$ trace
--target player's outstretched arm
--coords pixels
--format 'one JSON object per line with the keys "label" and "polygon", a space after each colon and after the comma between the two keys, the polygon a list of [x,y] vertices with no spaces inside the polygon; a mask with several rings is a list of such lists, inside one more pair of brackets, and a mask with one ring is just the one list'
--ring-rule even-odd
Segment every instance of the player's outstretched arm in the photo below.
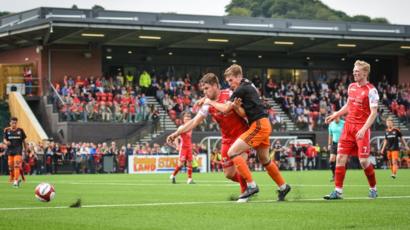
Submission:
{"label": "player's outstretched arm", "polygon": [[187,132],[192,130],[200,124],[202,123],[205,118],[204,116],[199,113],[198,113],[195,117],[179,127],[178,128],[176,131],[167,137],[167,143],[172,144],[173,144],[175,139],[183,133]]}
{"label": "player's outstretched arm", "polygon": [[205,101],[205,104],[208,104],[212,106],[217,110],[223,113],[226,113],[232,110],[233,108],[233,102],[229,101],[225,103],[221,103],[214,101],[211,100],[207,98]]}
{"label": "player's outstretched arm", "polygon": [[348,103],[346,103],[340,110],[327,117],[326,116],[325,123],[328,124],[338,117],[342,116],[348,113]]}

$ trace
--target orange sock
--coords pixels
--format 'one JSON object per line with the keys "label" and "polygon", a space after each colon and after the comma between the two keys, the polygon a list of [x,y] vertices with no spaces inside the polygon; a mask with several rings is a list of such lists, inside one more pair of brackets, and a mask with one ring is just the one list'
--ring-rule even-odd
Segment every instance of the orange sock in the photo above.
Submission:
{"label": "orange sock", "polygon": [[397,171],[397,166],[393,164],[392,167],[392,174],[396,175]]}
{"label": "orange sock", "polygon": [[268,165],[265,166],[265,168],[270,176],[275,182],[278,186],[281,186],[285,184],[285,181],[281,175],[281,174],[276,164],[271,161]]}
{"label": "orange sock", "polygon": [[14,178],[14,169],[10,169],[12,170],[9,170],[9,182],[13,182]]}
{"label": "orange sock", "polygon": [[20,167],[15,167],[14,170],[14,180],[19,180],[20,174]]}
{"label": "orange sock", "polygon": [[235,157],[232,160],[237,170],[242,177],[249,183],[253,182],[252,176],[247,164],[243,157],[239,156]]}

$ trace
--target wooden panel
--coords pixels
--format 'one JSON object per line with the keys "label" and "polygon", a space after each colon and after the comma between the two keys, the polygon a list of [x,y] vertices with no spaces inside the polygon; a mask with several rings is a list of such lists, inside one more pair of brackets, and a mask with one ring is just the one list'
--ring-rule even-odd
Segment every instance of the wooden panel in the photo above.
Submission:
{"label": "wooden panel", "polygon": [[[0,100],[4,100],[6,97],[6,87],[8,83],[24,83],[24,68],[26,67],[30,67],[32,71],[33,77],[35,79],[37,78],[36,74],[37,72],[37,68],[35,64],[31,63],[26,63],[28,64],[0,64]],[[38,80],[34,80],[34,85],[38,85]],[[37,87],[32,90],[37,91]]]}
{"label": "wooden panel", "polygon": [[12,92],[9,96],[9,106],[11,115],[18,118],[18,126],[22,128],[25,132],[27,136],[27,142],[35,142],[37,143],[47,141],[48,137],[44,130],[33,113],[28,105],[25,100],[20,93],[16,92]]}

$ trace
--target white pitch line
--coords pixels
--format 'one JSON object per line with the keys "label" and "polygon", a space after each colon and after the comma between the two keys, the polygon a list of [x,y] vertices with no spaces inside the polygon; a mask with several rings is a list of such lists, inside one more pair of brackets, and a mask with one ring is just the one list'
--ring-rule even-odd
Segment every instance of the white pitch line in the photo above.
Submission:
{"label": "white pitch line", "polygon": [[[128,207],[135,207],[154,206],[158,206],[191,205],[195,205],[218,204],[225,204],[242,205],[234,201],[202,201],[198,202],[181,202],[159,203],[149,203],[127,204],[104,204],[86,205],[82,205],[81,208],[99,208]],[[67,209],[71,207],[65,206],[55,206],[53,207],[24,207],[4,208],[0,208],[0,211],[6,211],[27,210],[53,209]],[[292,199],[287,202],[310,201],[316,201],[331,202],[333,201],[328,201],[321,198],[308,198],[304,199]],[[383,197],[379,197],[376,199],[410,199],[410,196],[385,196]],[[254,203],[269,203],[276,202],[276,200],[257,200],[248,202],[249,204]],[[371,198],[365,197],[348,197],[343,200],[368,200]]]}
{"label": "white pitch line", "polygon": [[[164,186],[162,185],[169,186],[178,186],[170,183],[130,183],[108,182],[90,182],[86,181],[82,182],[62,181],[58,181],[49,183],[55,184],[59,184],[80,185],[102,185],[125,186]],[[192,186],[216,187],[223,186],[221,187],[230,186],[237,186],[237,183],[231,182],[227,180],[225,184],[221,183],[216,184],[208,183],[200,183],[204,181],[195,181],[198,182],[194,185],[189,185]],[[334,186],[333,182],[328,184],[289,184],[293,187],[332,187]],[[410,185],[378,185],[381,187],[410,187]],[[369,187],[365,184],[360,185],[354,184],[353,185],[345,184],[346,187]],[[29,181],[23,183],[34,184],[43,182],[45,181]],[[274,186],[273,182],[272,184],[258,184],[258,186]],[[186,183],[181,182],[180,185],[184,184]]]}

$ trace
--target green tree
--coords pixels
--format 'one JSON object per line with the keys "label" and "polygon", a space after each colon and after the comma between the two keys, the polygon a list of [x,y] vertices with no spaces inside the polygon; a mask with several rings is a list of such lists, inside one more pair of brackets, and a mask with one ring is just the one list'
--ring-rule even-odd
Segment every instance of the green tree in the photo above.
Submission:
{"label": "green tree", "polygon": [[250,10],[245,8],[239,7],[233,7],[230,11],[229,15],[238,16],[251,16],[251,14]]}
{"label": "green tree", "polygon": [[1,12],[0,10],[0,18],[2,16],[6,16],[7,15],[11,13],[6,11]]}
{"label": "green tree", "polygon": [[231,16],[248,16],[259,17],[278,18],[301,19],[320,20],[343,21],[365,22],[382,23],[388,23],[387,19],[383,18],[377,18],[371,19],[370,17],[363,15],[358,15],[351,17],[342,11],[335,10],[322,3],[320,0],[232,0],[225,8],[226,13]]}

